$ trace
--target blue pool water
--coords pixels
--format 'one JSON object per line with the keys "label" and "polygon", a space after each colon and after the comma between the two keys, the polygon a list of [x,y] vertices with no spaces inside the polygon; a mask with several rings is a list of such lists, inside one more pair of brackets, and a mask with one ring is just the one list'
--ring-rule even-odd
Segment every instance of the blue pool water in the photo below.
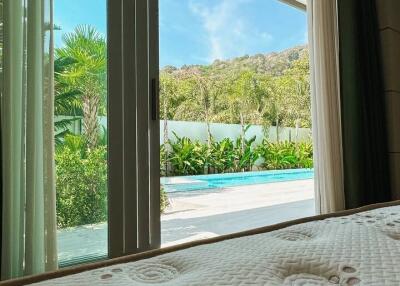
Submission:
{"label": "blue pool water", "polygon": [[190,176],[168,177],[161,178],[161,183],[167,192],[178,192],[202,190],[247,185],[259,184],[297,180],[313,179],[314,173],[313,169],[288,169],[286,170],[256,171],[251,172],[231,173],[204,175]]}

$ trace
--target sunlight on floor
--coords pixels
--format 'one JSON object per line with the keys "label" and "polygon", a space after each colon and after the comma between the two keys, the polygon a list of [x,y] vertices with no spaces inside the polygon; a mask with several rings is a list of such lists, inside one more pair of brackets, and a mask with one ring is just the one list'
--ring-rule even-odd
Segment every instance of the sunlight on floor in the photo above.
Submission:
{"label": "sunlight on floor", "polygon": [[[162,216],[162,225],[161,234],[163,247],[182,243],[250,229],[308,216],[315,215],[314,203],[313,180],[293,181],[225,188],[221,190],[209,190],[184,192],[169,194],[170,206]],[[59,260],[61,261],[80,256],[84,257],[92,254],[104,255],[107,250],[106,240],[107,234],[107,223],[90,225],[58,230]]]}

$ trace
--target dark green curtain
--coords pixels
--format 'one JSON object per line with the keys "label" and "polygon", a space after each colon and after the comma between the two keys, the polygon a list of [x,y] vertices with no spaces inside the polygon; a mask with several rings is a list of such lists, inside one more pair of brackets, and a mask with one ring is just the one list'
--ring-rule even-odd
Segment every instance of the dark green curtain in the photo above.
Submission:
{"label": "dark green curtain", "polygon": [[346,208],[353,208],[368,204],[387,201],[391,199],[386,123],[385,114],[385,101],[381,63],[379,32],[375,0],[338,0],[339,43],[340,57],[340,68],[341,96],[344,166],[344,185]]}

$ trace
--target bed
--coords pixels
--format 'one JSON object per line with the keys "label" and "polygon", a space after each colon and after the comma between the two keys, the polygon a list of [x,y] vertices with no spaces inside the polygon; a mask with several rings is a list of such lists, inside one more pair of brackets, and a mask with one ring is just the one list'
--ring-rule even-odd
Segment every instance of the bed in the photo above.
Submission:
{"label": "bed", "polygon": [[119,258],[93,264],[76,267],[7,282],[4,285],[97,285],[161,285],[166,286],[223,285],[362,285],[400,285],[400,202],[390,202],[327,215],[311,217],[239,233]]}

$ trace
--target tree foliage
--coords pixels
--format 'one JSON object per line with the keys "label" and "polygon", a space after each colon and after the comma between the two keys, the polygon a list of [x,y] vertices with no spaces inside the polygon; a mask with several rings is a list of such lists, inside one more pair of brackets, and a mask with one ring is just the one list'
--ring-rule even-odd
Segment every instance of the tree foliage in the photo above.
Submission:
{"label": "tree foliage", "polygon": [[57,222],[59,227],[74,226],[101,222],[106,220],[107,216],[106,208],[107,186],[107,173],[106,148],[102,146],[92,150],[88,150],[82,147],[82,143],[79,137],[71,136],[70,142],[57,151],[55,156],[57,177],[56,181],[57,199]]}
{"label": "tree foliage", "polygon": [[[87,25],[83,25],[75,28],[74,32],[68,33],[63,35],[64,47],[56,49],[56,63],[64,63],[63,68],[59,73],[56,73],[56,86],[57,94],[56,98],[69,93],[71,96],[66,97],[62,102],[70,100],[67,112],[70,113],[79,110],[83,117],[83,126],[85,130],[85,135],[89,145],[92,149],[98,145],[99,131],[99,125],[97,117],[105,114],[106,90],[106,63],[107,63],[105,38],[92,27]],[[79,96],[79,100],[75,100],[72,95]],[[56,106],[62,108],[62,105],[56,101]],[[71,107],[71,102],[75,105]]]}
{"label": "tree foliage", "polygon": [[276,126],[279,130],[279,126],[298,127],[311,127],[309,68],[308,51],[305,47],[291,49],[274,55],[258,55],[251,57],[238,58],[227,61],[217,61],[208,66],[184,66],[180,68],[168,66],[161,71],[160,80],[163,114],[165,119],[176,120],[230,123],[241,124],[243,129],[249,124],[259,124],[267,126]]}

